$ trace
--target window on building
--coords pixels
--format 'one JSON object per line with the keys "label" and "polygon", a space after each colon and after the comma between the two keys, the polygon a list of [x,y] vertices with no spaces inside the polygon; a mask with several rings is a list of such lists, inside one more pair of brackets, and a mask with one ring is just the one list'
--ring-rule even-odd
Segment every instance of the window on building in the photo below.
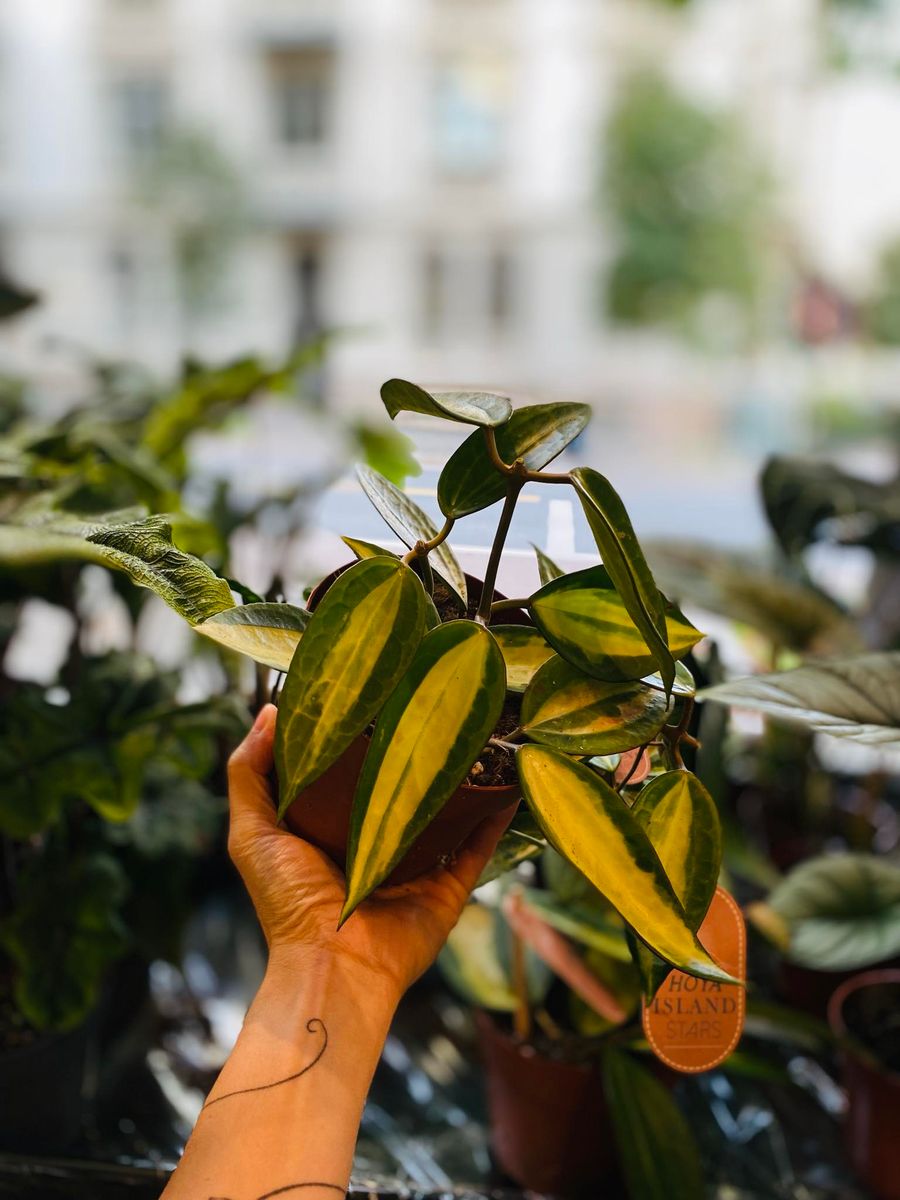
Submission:
{"label": "window on building", "polygon": [[120,143],[125,152],[134,157],[147,157],[159,152],[168,122],[168,89],[165,79],[156,75],[143,75],[120,80],[113,86],[113,109]]}
{"label": "window on building", "polygon": [[334,70],[333,54],[330,49],[319,47],[305,47],[270,52],[268,65],[274,137],[280,144],[291,147],[315,147],[323,145],[329,138]]}
{"label": "window on building", "polygon": [[513,275],[512,260],[506,249],[485,249],[482,245],[462,245],[439,248],[430,247],[425,253],[422,264],[422,301],[421,306],[423,334],[428,341],[476,340],[497,336],[508,332],[513,314]]}
{"label": "window on building", "polygon": [[434,114],[434,146],[437,165],[446,174],[464,177],[477,177],[496,172],[502,164],[505,150],[505,130],[509,96],[507,63],[493,55],[456,55],[439,61],[435,75],[433,100]]}

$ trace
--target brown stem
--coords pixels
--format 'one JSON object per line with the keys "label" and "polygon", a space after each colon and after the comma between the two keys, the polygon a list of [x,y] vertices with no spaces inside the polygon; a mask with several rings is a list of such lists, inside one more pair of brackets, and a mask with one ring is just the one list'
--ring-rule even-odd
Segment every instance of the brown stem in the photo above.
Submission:
{"label": "brown stem", "polygon": [[523,940],[510,928],[510,934],[512,945],[512,980],[517,1002],[513,1016],[515,1033],[522,1041],[527,1041],[531,1034],[532,1020]]}
{"label": "brown stem", "polygon": [[404,555],[402,561],[408,565],[418,558],[425,557],[433,550],[443,543],[449,535],[455,523],[455,518],[447,517],[443,526],[432,539],[425,541],[418,541],[415,546]]}
{"label": "brown stem", "polygon": [[512,475],[508,481],[506,498],[495,535],[485,573],[481,596],[474,619],[485,626],[489,624],[495,583],[504,545],[522,486],[522,480]]}

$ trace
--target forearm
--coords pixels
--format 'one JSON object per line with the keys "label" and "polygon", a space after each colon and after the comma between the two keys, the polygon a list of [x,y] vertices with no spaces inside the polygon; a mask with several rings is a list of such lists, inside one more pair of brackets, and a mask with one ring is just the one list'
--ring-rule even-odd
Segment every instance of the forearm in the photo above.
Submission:
{"label": "forearm", "polygon": [[263,984],[246,1017],[243,1030],[204,1107],[180,1165],[164,1194],[165,1200],[257,1200],[274,1195],[311,1200],[335,1200],[346,1190],[364,1102],[398,998],[392,986],[331,956],[282,951],[273,954]]}

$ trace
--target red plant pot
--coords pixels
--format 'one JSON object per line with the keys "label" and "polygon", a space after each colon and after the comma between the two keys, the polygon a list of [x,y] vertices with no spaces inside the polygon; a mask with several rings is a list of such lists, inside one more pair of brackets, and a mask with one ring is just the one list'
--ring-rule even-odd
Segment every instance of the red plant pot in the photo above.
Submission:
{"label": "red plant pot", "polygon": [[530,1191],[564,1200],[594,1200],[609,1193],[604,1186],[614,1173],[616,1159],[610,1118],[604,1095],[600,1065],[583,1064],[548,1058],[504,1032],[487,1012],[476,1012],[476,1021],[485,1069],[492,1150],[497,1164],[508,1177]]}
{"label": "red plant pot", "polygon": [[[842,1072],[849,1103],[845,1124],[845,1137],[849,1156],[855,1170],[879,1200],[900,1200],[900,1074],[882,1067],[873,1059],[846,1048],[842,1054]],[[856,1033],[847,1023],[844,1005],[850,997],[864,989],[889,987],[895,994],[897,1003],[900,1007],[900,969],[885,969],[865,972],[848,979],[833,993],[828,1006],[828,1019],[833,1032],[840,1037]]]}
{"label": "red plant pot", "polygon": [[[285,813],[285,823],[291,831],[323,850],[343,869],[346,862],[346,849],[354,794],[370,740],[364,735],[356,739],[332,767],[299,794]],[[432,869],[458,849],[483,820],[504,810],[522,798],[518,784],[496,787],[479,787],[462,784],[414,844],[385,883],[392,884],[407,882]],[[313,611],[336,578],[353,563],[337,568],[310,593],[308,608]],[[531,624],[522,609],[504,613],[504,623]],[[466,575],[467,586],[477,594],[482,582]],[[506,599],[500,593],[494,592],[495,599]]]}

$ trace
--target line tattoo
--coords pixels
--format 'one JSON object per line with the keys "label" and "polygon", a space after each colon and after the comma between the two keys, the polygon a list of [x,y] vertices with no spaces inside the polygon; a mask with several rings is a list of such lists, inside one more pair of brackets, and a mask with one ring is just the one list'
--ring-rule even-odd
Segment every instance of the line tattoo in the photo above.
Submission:
{"label": "line tattoo", "polygon": [[[321,1059],[324,1054],[328,1044],[328,1032],[324,1023],[319,1017],[312,1017],[306,1023],[306,1030],[311,1034],[321,1030],[323,1041],[313,1060],[298,1071],[281,1079],[268,1083],[236,1090],[206,1101],[202,1111],[206,1111],[210,1107],[223,1101],[238,1096],[271,1089],[300,1078],[312,1069]],[[300,1184],[293,1187],[322,1186],[332,1187],[337,1185],[324,1184],[320,1185]],[[271,1192],[257,1200],[267,1200],[268,1197],[278,1195],[278,1192]],[[284,1191],[290,1189],[280,1189]]]}
{"label": "line tattoo", "polygon": [[[320,1188],[333,1190],[339,1192],[342,1196],[346,1196],[346,1187],[337,1184],[324,1182],[302,1182],[281,1187],[257,1197],[257,1200],[272,1200],[272,1198],[284,1195],[292,1191],[309,1188]],[[211,1196],[207,1200],[230,1200],[226,1196]]]}

